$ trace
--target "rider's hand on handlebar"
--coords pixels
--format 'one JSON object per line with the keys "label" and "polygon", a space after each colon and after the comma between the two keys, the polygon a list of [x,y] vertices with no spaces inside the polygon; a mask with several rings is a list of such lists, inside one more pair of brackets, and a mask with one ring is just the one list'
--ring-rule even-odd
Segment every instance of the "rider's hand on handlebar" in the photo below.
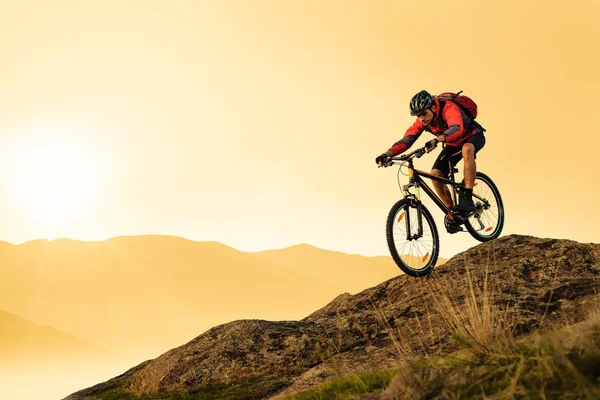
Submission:
{"label": "rider's hand on handlebar", "polygon": [[424,147],[427,153],[432,150],[436,147],[438,143],[447,141],[446,140],[446,138],[444,135],[440,135],[435,138],[427,142],[426,143]]}
{"label": "rider's hand on handlebar", "polygon": [[380,167],[384,166],[388,158],[388,156],[384,153],[382,154],[376,158],[376,162],[379,166]]}
{"label": "rider's hand on handlebar", "polygon": [[437,146],[438,142],[438,140],[437,139],[433,139],[425,143],[424,150],[425,148],[425,152],[428,152],[432,150]]}

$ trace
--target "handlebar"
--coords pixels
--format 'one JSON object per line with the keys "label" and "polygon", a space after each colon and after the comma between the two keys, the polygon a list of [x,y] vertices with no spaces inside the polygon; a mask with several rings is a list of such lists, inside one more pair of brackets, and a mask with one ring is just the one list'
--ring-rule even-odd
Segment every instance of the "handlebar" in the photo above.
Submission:
{"label": "handlebar", "polygon": [[383,167],[388,167],[398,163],[397,161],[403,162],[408,161],[416,157],[419,158],[423,156],[428,150],[432,150],[438,146],[439,140],[435,139],[430,140],[425,146],[414,151],[413,152],[396,157],[390,157],[383,165]]}

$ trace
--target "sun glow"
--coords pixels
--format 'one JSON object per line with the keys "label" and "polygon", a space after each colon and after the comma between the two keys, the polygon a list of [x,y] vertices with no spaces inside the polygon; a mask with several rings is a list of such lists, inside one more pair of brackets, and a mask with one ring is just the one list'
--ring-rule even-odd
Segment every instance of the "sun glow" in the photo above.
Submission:
{"label": "sun glow", "polygon": [[15,212],[27,220],[27,224],[33,224],[42,236],[51,239],[65,233],[83,218],[91,217],[97,207],[106,165],[100,166],[98,158],[98,150],[82,135],[65,134],[60,128],[51,129],[48,127],[14,137],[7,147],[3,149],[3,174],[4,192],[11,200]]}

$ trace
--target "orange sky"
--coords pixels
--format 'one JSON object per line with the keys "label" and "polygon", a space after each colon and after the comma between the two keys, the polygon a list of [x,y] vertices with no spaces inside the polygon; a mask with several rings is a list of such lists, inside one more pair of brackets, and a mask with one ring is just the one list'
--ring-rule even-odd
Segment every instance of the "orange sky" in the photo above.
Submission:
{"label": "orange sky", "polygon": [[[66,237],[83,240],[102,240],[113,236],[149,233],[172,234],[196,240],[216,240],[245,251],[276,248],[303,242],[330,249],[367,255],[388,255],[384,230],[386,215],[399,195],[396,168],[384,170],[375,167],[374,158],[400,139],[412,121],[407,106],[412,95],[422,89],[438,92],[461,89],[480,104],[480,122],[487,128],[487,144],[478,157],[478,167],[497,181],[507,207],[504,234],[515,233],[598,242],[600,191],[595,184],[595,125],[600,113],[594,102],[600,86],[597,76],[600,30],[596,21],[600,8],[596,1],[547,2],[543,1],[425,1],[202,1],[0,1],[0,62],[3,68],[0,77],[0,240],[15,243],[41,238]],[[441,234],[441,256],[446,257],[477,244],[470,236]],[[428,171],[436,156],[420,158],[417,166]],[[428,199],[439,226],[444,225],[438,211]],[[426,134],[414,146],[423,145]]]}

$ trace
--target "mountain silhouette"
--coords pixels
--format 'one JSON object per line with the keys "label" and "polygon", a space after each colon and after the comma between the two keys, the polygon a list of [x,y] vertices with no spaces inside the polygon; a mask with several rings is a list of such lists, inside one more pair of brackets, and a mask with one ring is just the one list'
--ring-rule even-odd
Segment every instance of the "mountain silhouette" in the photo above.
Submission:
{"label": "mountain silhouette", "polygon": [[84,361],[104,359],[110,359],[111,353],[106,349],[87,342],[48,326],[39,325],[19,316],[0,310],[0,324],[1,328],[0,343],[0,364],[52,362],[71,360]]}
{"label": "mountain silhouette", "polygon": [[110,377],[127,366],[126,359],[107,349],[51,327],[39,324],[0,309],[0,399],[56,399],[64,397],[79,387],[94,384],[100,376]]}
{"label": "mountain silhouette", "polygon": [[[308,244],[298,245],[276,250],[269,250],[252,253],[264,259],[289,268],[293,270],[324,281],[338,289],[339,293],[356,293],[393,277],[402,274],[390,256],[375,256],[369,257],[356,254],[350,254],[322,249]],[[437,265],[445,263],[448,259],[439,259]]]}
{"label": "mountain silhouette", "polygon": [[217,242],[198,242],[174,236],[152,235],[115,237],[104,241],[85,242],[66,239],[36,240],[17,245],[0,242],[0,308],[70,333],[123,354],[143,359],[155,356],[213,326],[240,318],[281,320],[301,318],[343,292],[354,292],[368,287],[373,281],[372,275],[382,280],[402,273],[388,257],[366,257],[328,251],[308,246],[301,246],[269,252],[246,253]]}

